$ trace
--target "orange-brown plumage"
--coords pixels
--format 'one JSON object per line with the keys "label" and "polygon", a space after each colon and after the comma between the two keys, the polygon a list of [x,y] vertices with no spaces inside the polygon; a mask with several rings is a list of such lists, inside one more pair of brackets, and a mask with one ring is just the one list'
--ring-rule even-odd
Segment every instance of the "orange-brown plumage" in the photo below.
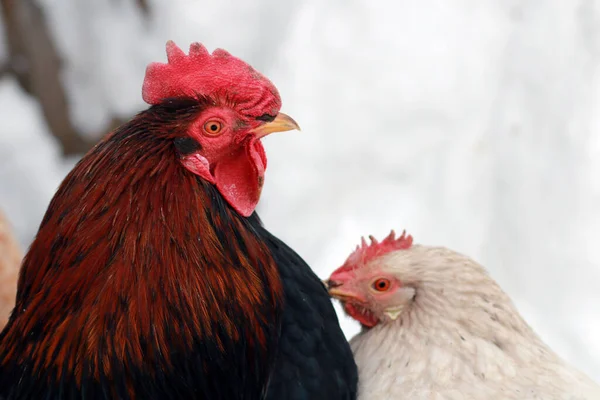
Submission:
{"label": "orange-brown plumage", "polygon": [[[102,362],[102,354],[112,348],[118,357],[139,367],[144,363],[164,362],[168,367],[173,344],[182,352],[189,352],[193,334],[216,341],[218,347],[224,350],[221,338],[215,335],[214,324],[223,324],[227,333],[236,342],[242,333],[252,346],[265,347],[265,335],[258,335],[259,343],[252,343],[253,332],[238,332],[245,327],[249,331],[262,332],[261,326],[277,316],[256,314],[255,309],[264,306],[273,310],[281,295],[281,287],[274,262],[260,241],[248,234],[241,221],[226,212],[221,216],[211,214],[209,194],[198,180],[177,163],[170,141],[153,139],[146,143],[135,137],[122,145],[117,159],[108,143],[123,132],[117,132],[95,148],[66,179],[53,201],[30,251],[25,259],[19,286],[17,313],[19,317],[3,337],[2,349],[7,352],[5,358],[32,357],[35,369],[56,368],[58,380],[63,366],[67,365],[80,384],[82,378],[81,359],[90,359],[97,380],[101,370],[109,379],[113,376],[110,363]],[[23,348],[11,344],[25,333],[35,331],[40,315],[47,319],[44,328],[54,333]],[[186,325],[180,328],[167,317],[169,304],[164,301],[172,296],[178,296],[179,306],[188,308]],[[221,308],[220,302],[210,300],[232,298],[246,321],[231,320],[240,314]],[[223,245],[237,252],[239,268],[233,268],[223,255]],[[246,247],[243,252],[235,241],[220,242],[218,234],[227,236],[237,234]],[[188,263],[199,258],[215,268],[189,268]],[[196,236],[201,233],[194,247],[179,241],[183,238]],[[155,343],[144,344],[139,341],[142,334],[155,339]],[[214,227],[207,219],[230,217],[229,221],[217,220]],[[167,343],[170,328],[177,340]],[[65,237],[86,238],[71,243]],[[67,210],[77,207],[80,211],[72,214]],[[134,169],[126,165],[137,159]],[[43,249],[57,249],[48,255]],[[68,310],[68,316],[56,310]],[[105,334],[114,329],[114,336]],[[141,149],[145,154],[136,156]]]}

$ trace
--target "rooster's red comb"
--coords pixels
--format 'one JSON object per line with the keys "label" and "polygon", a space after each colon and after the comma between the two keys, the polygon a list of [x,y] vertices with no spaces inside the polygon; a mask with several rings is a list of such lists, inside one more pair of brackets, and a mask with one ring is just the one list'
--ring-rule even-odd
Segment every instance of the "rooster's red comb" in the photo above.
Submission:
{"label": "rooster's red comb", "polygon": [[363,236],[361,239],[361,243],[336,272],[346,271],[354,269],[361,265],[365,264],[371,260],[393,251],[411,248],[413,241],[412,235],[407,235],[405,230],[397,239],[393,229],[390,234],[383,240],[379,243],[372,235],[368,236],[371,242],[369,245]]}
{"label": "rooster's red comb", "polygon": [[209,96],[220,94],[226,95],[228,100],[236,104],[243,104],[242,108],[246,114],[253,116],[257,113],[263,114],[266,106],[274,116],[279,110],[281,103],[277,89],[269,80],[245,62],[233,56],[223,49],[215,49],[211,55],[201,43],[191,43],[188,56],[172,41],[168,41],[166,45],[168,63],[151,63],[147,68],[142,90],[142,97],[147,104],[155,105],[168,98],[187,96]]}

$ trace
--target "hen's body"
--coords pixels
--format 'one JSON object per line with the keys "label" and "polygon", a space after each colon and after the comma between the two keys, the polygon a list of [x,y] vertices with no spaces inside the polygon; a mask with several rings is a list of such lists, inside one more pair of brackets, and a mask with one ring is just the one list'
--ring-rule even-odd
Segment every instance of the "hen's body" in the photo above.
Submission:
{"label": "hen's body", "polygon": [[[408,244],[398,250],[389,249],[365,262],[341,268],[331,278],[332,291],[345,301],[346,310],[362,319],[358,312],[369,315],[365,322],[377,320],[352,339],[351,344],[359,370],[359,398],[373,400],[401,399],[472,400],[600,400],[600,387],[563,360],[544,343],[523,319],[510,299],[479,264],[467,257],[444,248]],[[382,282],[383,278],[388,286],[371,286],[371,281]],[[376,254],[378,245],[373,244],[371,252]],[[390,247],[394,243],[383,241]]]}
{"label": "hen's body", "polygon": [[[600,399],[600,391],[589,379],[565,364],[554,352],[544,345],[522,321],[512,320],[525,330],[523,336],[511,336],[512,327],[505,326],[499,321],[490,325],[484,336],[469,321],[477,316],[478,312],[466,313],[460,323],[448,318],[423,315],[415,310],[386,325],[380,325],[359,334],[350,341],[359,370],[360,381],[359,398],[371,400],[411,399],[462,400],[589,400]],[[489,310],[479,310],[480,316],[489,319],[504,312],[490,303]]]}
{"label": "hen's body", "polygon": [[542,341],[522,318],[510,299],[488,275],[482,267],[467,257],[443,248],[414,246],[410,249],[397,251],[373,262],[384,270],[396,274],[405,286],[415,289],[414,299],[403,306],[396,320],[388,320],[358,334],[350,342],[358,366],[361,381],[359,398],[372,400],[395,399],[481,400],[486,399],[511,400],[587,400],[600,399],[600,388],[588,378],[567,364]]}

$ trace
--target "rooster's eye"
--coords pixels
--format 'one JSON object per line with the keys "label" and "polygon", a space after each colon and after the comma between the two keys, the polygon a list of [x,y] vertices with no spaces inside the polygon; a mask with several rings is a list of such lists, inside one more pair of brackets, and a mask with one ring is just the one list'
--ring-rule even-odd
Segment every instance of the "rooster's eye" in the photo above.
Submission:
{"label": "rooster's eye", "polygon": [[204,125],[204,131],[209,135],[217,135],[221,132],[222,128],[222,124],[218,121],[214,120],[208,120]]}
{"label": "rooster's eye", "polygon": [[390,280],[384,278],[380,278],[373,282],[373,289],[380,292],[387,291],[390,287]]}

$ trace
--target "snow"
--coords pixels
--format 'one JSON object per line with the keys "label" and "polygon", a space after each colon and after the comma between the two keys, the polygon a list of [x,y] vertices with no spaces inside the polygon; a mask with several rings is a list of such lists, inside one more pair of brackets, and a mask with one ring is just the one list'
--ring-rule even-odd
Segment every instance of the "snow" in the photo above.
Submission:
{"label": "snow", "polygon": [[[259,211],[266,226],[298,251],[323,278],[341,264],[363,235],[385,236],[391,230],[407,229],[418,243],[444,245],[465,253],[483,263],[511,296],[528,321],[556,351],[600,382],[600,257],[597,246],[600,232],[600,106],[598,1],[543,0],[528,2],[489,0],[422,0],[418,2],[319,1],[281,2],[270,0],[245,4],[229,1],[200,4],[194,0],[150,1],[153,12],[146,18],[131,1],[100,0],[88,4],[73,0],[40,0],[48,14],[58,46],[66,61],[64,79],[67,84],[73,121],[90,135],[99,131],[115,116],[124,118],[145,107],[139,95],[146,63],[165,60],[164,43],[170,38],[183,47],[198,39],[212,49],[220,46],[251,63],[273,80],[282,94],[284,111],[298,121],[303,131],[275,134],[264,140],[270,162]],[[0,82],[0,207],[10,216],[24,245],[30,242],[54,190],[73,162],[61,160],[55,141],[47,133],[37,105],[8,78]],[[342,316],[342,324],[349,337],[357,331],[355,323]]]}
{"label": "snow", "polygon": [[51,198],[63,178],[73,165],[72,161],[62,160],[57,144],[52,136],[48,134],[37,101],[23,93],[13,78],[0,79],[0,125],[1,129],[0,140],[0,206],[14,227],[20,242],[24,245],[29,244],[36,233]]}

